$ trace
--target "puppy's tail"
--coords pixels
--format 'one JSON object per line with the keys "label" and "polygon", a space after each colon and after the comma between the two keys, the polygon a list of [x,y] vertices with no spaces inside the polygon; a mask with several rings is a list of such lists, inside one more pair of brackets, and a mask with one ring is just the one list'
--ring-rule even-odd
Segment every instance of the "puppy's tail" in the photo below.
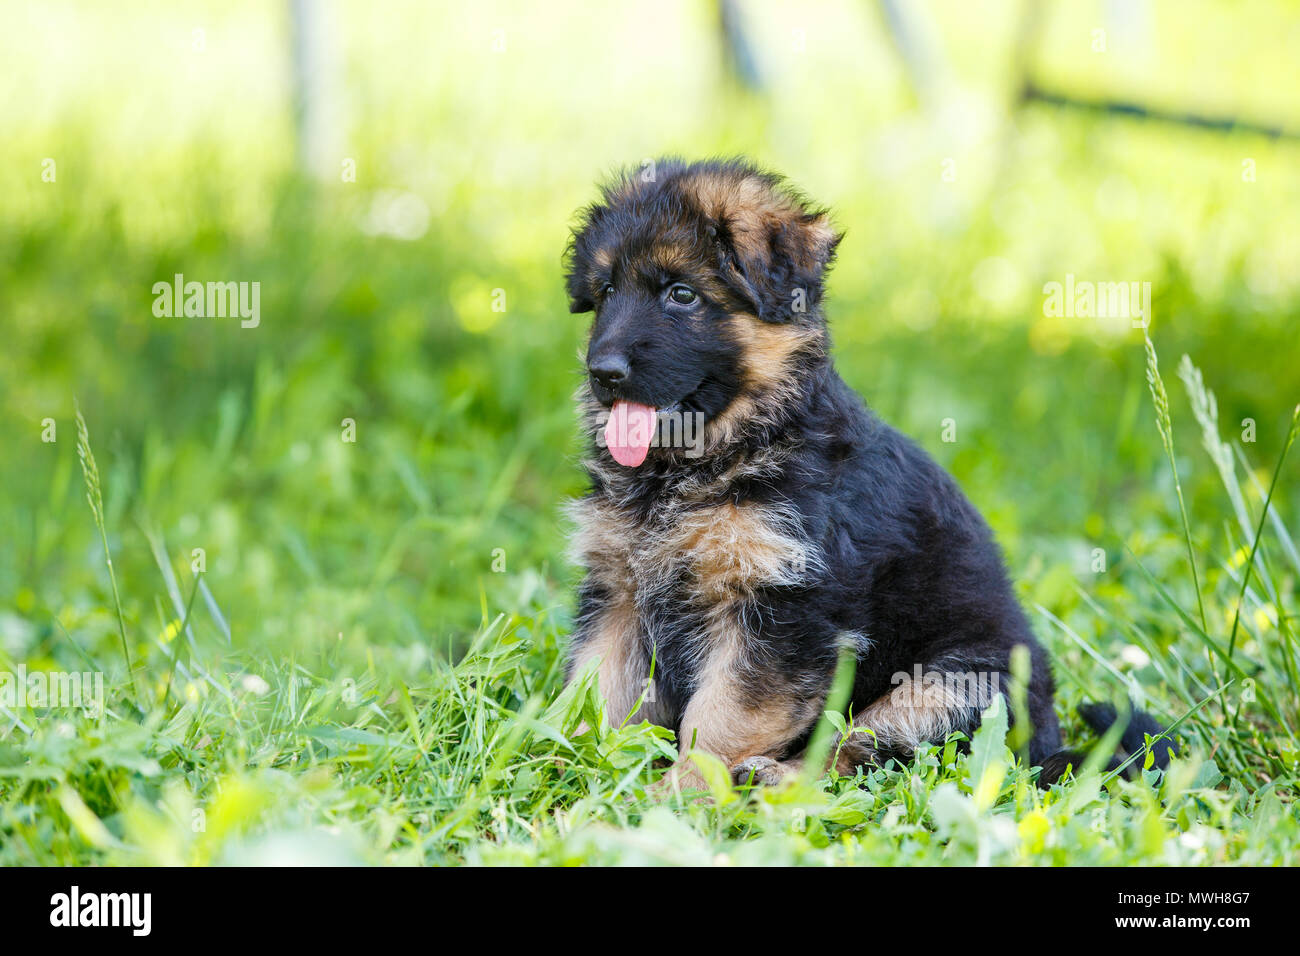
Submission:
{"label": "puppy's tail", "polygon": [[[1156,738],[1165,732],[1151,716],[1130,706],[1126,723],[1120,736],[1117,752],[1109,757],[1105,767],[1106,774],[1117,771],[1130,756],[1144,752],[1146,747],[1145,736]],[[1063,749],[1045,758],[1038,782],[1040,787],[1046,788],[1057,782],[1072,768],[1077,772],[1082,766],[1088,754],[1077,750]],[[1105,703],[1081,704],[1077,710],[1086,723],[1098,734],[1103,736],[1118,722],[1125,719],[1113,705]],[[1154,767],[1164,770],[1177,750],[1167,738],[1152,742],[1151,750],[1154,755]],[[1123,773],[1128,779],[1138,779],[1145,758],[1140,757],[1124,768]]]}

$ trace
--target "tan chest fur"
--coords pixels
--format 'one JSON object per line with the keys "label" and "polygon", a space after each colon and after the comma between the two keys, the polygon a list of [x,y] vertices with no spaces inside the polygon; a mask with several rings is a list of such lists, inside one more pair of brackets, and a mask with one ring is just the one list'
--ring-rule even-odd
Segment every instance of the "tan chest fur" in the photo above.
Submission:
{"label": "tan chest fur", "polygon": [[[759,587],[803,584],[819,561],[816,550],[801,537],[795,519],[775,508],[726,502],[661,509],[653,523],[639,522],[628,512],[602,499],[583,499],[571,511],[577,525],[573,543],[574,557],[606,593],[602,606],[589,621],[574,658],[579,668],[598,658],[600,683],[612,725],[627,719],[642,719],[679,728],[683,741],[699,735],[700,745],[729,759],[747,755],[752,738],[765,740],[764,748],[779,751],[806,723],[809,715],[792,710],[791,702],[778,693],[762,703],[750,699],[741,691],[742,679],[752,665],[752,637],[746,625],[748,600]],[[676,660],[688,660],[695,691],[682,711],[672,710],[656,697],[648,673],[647,646],[657,639],[646,629],[661,614],[685,613],[698,620],[690,645],[678,648]]]}
{"label": "tan chest fur", "polygon": [[636,521],[628,512],[600,499],[583,499],[572,510],[577,526],[573,541],[573,558],[612,594],[640,601],[673,597],[702,609],[748,597],[757,587],[801,584],[817,561],[816,550],[800,537],[795,520],[775,507],[728,503],[664,509],[652,523]]}
{"label": "tan chest fur", "polygon": [[[699,693],[684,719],[703,720],[708,713],[729,714],[747,709],[735,696],[736,679],[748,660],[745,602],[760,587],[803,583],[818,560],[815,551],[803,540],[792,517],[775,508],[731,503],[682,505],[660,509],[652,522],[640,522],[629,512],[604,499],[590,498],[577,501],[570,512],[576,525],[572,546],[574,560],[588,569],[591,581],[606,592],[600,608],[588,623],[574,655],[576,668],[599,658],[599,684],[607,700],[612,724],[632,715],[673,726],[677,719],[654,698],[646,649],[656,641],[646,624],[664,613],[686,613],[699,620],[691,646],[680,650],[691,663]],[[781,709],[770,714],[754,712],[741,722],[752,728],[773,719],[784,728],[789,716]]]}

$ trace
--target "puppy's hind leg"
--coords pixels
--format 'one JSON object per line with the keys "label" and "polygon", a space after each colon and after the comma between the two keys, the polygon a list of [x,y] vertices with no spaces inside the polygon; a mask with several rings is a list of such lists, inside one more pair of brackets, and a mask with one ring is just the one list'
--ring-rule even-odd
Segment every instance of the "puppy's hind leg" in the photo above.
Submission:
{"label": "puppy's hind leg", "polygon": [[878,765],[890,756],[908,757],[922,743],[939,743],[952,731],[970,732],[978,723],[980,711],[988,704],[989,691],[981,685],[973,684],[968,676],[936,672],[921,681],[907,679],[857,714],[847,732],[836,737],[831,752],[836,772],[843,776],[850,776],[860,767]]}
{"label": "puppy's hind leg", "polygon": [[804,761],[802,757],[786,760],[777,760],[767,756],[757,755],[746,757],[730,769],[734,782],[739,786],[754,784],[769,786],[777,785],[788,776],[796,774],[802,771]]}

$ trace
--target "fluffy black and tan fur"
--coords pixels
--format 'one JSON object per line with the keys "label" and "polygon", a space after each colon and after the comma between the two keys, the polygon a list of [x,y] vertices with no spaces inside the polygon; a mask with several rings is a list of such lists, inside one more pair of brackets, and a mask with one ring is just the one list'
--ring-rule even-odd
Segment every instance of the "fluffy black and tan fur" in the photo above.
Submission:
{"label": "fluffy black and tan fur", "polygon": [[[841,646],[852,647],[857,663],[850,708],[856,729],[840,752],[840,771],[909,754],[919,743],[973,730],[993,693],[1007,692],[1011,649],[1023,644],[1031,656],[1029,758],[1053,780],[1077,757],[1062,751],[1048,662],[1016,600],[988,526],[949,476],[916,445],[873,415],[833,368],[822,304],[825,278],[841,238],[827,215],[775,177],[743,161],[659,161],[651,171],[621,175],[581,217],[569,252],[567,282],[572,312],[595,312],[580,399],[585,426],[595,438],[607,409],[619,400],[700,416],[705,423],[702,454],[655,446],[638,468],[623,467],[595,440],[587,464],[592,490],[574,505],[576,558],[585,568],[568,674],[595,665],[611,724],[642,718],[676,730],[683,755],[692,745],[721,757],[739,778],[774,782],[797,765],[825,701]],[[1139,714],[1123,740],[1131,751],[1158,727]],[[643,696],[654,655],[654,691]],[[1103,728],[1114,714],[1090,711]]]}

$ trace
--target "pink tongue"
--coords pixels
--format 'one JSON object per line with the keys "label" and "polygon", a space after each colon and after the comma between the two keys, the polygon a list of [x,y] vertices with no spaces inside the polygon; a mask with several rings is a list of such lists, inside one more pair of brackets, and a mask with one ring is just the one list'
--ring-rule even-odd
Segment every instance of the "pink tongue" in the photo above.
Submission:
{"label": "pink tongue", "polygon": [[605,442],[614,459],[624,467],[637,467],[645,460],[655,430],[656,408],[620,400],[614,403],[605,430]]}

